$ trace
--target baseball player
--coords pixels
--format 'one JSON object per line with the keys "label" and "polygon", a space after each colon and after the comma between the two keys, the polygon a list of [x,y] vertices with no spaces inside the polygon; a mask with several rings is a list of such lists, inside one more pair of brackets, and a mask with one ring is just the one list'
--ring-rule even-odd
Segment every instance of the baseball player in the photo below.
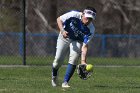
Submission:
{"label": "baseball player", "polygon": [[52,86],[57,86],[58,75],[58,71],[62,64],[63,64],[64,58],[66,54],[67,51],[70,50],[69,59],[69,60],[66,71],[64,78],[64,82],[62,83],[62,87],[65,88],[71,87],[68,84],[68,83],[74,72],[78,63],[78,59],[81,54],[81,64],[86,64],[86,57],[88,48],[88,44],[89,42],[92,38],[94,34],[95,28],[92,22],[92,20],[94,20],[96,16],[96,10],[92,7],[87,7],[83,12],[75,11],[71,11],[62,15],[61,16],[57,18],[57,23],[60,30],[60,32],[57,41],[56,53],[55,58],[52,65]]}

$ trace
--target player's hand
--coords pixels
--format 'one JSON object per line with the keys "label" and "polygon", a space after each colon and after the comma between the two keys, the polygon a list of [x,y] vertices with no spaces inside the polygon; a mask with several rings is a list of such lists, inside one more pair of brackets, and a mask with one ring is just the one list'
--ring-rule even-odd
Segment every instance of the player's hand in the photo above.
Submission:
{"label": "player's hand", "polygon": [[85,60],[81,60],[81,64],[85,64],[86,65],[87,64]]}
{"label": "player's hand", "polygon": [[60,33],[62,34],[64,38],[68,38],[68,32],[67,31],[64,31]]}

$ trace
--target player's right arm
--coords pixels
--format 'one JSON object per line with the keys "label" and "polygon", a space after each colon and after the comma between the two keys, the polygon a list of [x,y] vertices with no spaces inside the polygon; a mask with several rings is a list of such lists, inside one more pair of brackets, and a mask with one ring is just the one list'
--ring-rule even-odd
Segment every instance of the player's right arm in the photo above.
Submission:
{"label": "player's right arm", "polygon": [[65,31],[64,29],[64,25],[65,21],[72,17],[76,17],[79,18],[80,16],[79,12],[80,13],[81,12],[71,11],[69,12],[68,12],[64,14],[57,18],[57,23],[61,33],[65,39],[66,38],[68,37],[68,31]]}
{"label": "player's right arm", "polygon": [[57,18],[57,22],[59,29],[60,33],[62,34],[64,38],[67,38],[68,36],[68,32],[64,30],[63,25],[63,23],[61,19],[60,18],[60,17]]}

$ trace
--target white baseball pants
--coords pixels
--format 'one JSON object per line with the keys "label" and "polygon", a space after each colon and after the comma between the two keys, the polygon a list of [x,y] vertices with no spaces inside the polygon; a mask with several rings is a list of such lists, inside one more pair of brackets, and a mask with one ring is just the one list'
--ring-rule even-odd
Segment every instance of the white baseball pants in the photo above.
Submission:
{"label": "white baseball pants", "polygon": [[69,59],[69,63],[75,65],[79,64],[78,63],[78,60],[81,53],[81,50],[82,42],[72,40],[68,38],[63,38],[62,34],[59,34],[57,41],[56,52],[55,58],[53,62],[53,67],[57,69],[63,64],[65,56],[69,50],[70,49]]}

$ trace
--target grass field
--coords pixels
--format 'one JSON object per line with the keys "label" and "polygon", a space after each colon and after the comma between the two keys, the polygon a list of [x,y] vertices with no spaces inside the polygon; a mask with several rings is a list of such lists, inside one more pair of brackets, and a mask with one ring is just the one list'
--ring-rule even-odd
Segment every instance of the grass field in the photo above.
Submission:
{"label": "grass field", "polygon": [[[140,67],[140,58],[102,58],[92,57],[88,57],[87,60],[87,62],[95,65],[120,65],[129,66],[134,65],[132,66],[137,65],[135,66],[139,65]],[[51,65],[53,61],[54,57],[49,56],[45,57],[29,56],[31,57],[27,56],[26,59],[26,64],[29,65],[44,65],[42,66],[47,65]],[[21,56],[0,56],[0,65],[20,65],[24,64],[22,63],[23,61],[21,60],[23,60]],[[68,59],[67,57],[64,63],[65,64],[67,64]]]}
{"label": "grass field", "polygon": [[[81,80],[78,76],[76,72],[74,74],[70,82],[71,88],[67,89],[65,89],[61,88],[61,84],[62,83],[65,72],[66,67],[62,67],[60,70],[59,77],[59,84],[60,86],[56,87],[55,88],[51,86],[51,67],[50,65],[53,59],[53,58],[43,58],[33,57],[27,58],[28,64],[27,66],[22,66],[22,62],[20,56],[19,58],[11,57],[3,57],[7,59],[2,59],[4,58],[0,56],[0,64],[2,64],[0,67],[0,93],[139,93],[140,89],[140,72],[139,74],[140,68],[140,64],[139,59],[117,58],[88,58],[88,63],[90,63],[94,64],[94,73],[90,79],[86,80]],[[20,66],[3,66],[6,64],[10,64],[15,65],[19,64]],[[37,66],[32,66],[32,65],[36,65]],[[110,66],[113,65],[113,67]],[[21,62],[20,64],[18,63]]]}
{"label": "grass field", "polygon": [[90,78],[87,80],[81,80],[78,76],[76,72],[75,73],[70,82],[71,88],[67,89],[65,89],[61,88],[61,82],[63,81],[63,77],[65,72],[66,67],[62,67],[60,70],[61,73],[59,73],[59,82],[60,86],[56,87],[55,88],[51,86],[51,67],[49,66],[35,66],[27,67],[29,66],[25,67],[1,67],[0,70],[1,74],[0,75],[0,93],[139,93],[140,89],[140,75],[139,70],[140,72],[140,67],[94,67],[94,75]]}

